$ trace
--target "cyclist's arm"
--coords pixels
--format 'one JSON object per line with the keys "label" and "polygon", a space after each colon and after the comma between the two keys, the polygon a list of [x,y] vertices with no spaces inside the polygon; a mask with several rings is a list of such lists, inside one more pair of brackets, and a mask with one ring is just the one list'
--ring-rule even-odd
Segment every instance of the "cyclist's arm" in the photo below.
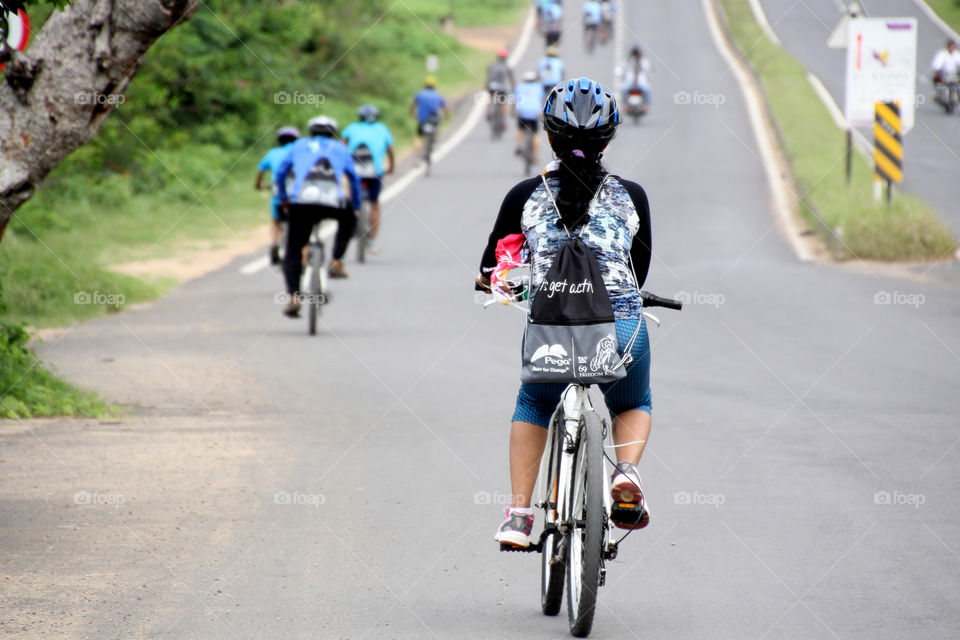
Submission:
{"label": "cyclist's arm", "polygon": [[255,190],[259,190],[263,189],[262,182],[263,176],[265,175],[265,171],[261,170],[258,170],[255,185]]}
{"label": "cyclist's arm", "polygon": [[293,161],[293,150],[291,149],[277,167],[274,176],[274,182],[277,186],[277,197],[279,201],[284,202],[289,201],[290,197],[286,190],[287,175],[292,171]]}
{"label": "cyclist's arm", "polygon": [[394,150],[392,145],[388,145],[387,150],[387,155],[389,163],[386,169],[386,173],[391,174],[394,172],[395,162]]}
{"label": "cyclist's arm", "polygon": [[633,239],[630,253],[639,287],[642,287],[648,274],[652,255],[652,239],[649,203],[644,189],[637,183],[616,176],[629,194],[639,217],[639,227]]}
{"label": "cyclist's arm", "polygon": [[496,247],[499,240],[508,235],[516,233],[522,233],[521,222],[523,207],[533,192],[542,181],[538,176],[520,182],[508,192],[502,203],[495,223],[482,256],[475,289],[481,290],[485,288],[482,283],[489,283],[488,273],[497,265],[496,254]]}

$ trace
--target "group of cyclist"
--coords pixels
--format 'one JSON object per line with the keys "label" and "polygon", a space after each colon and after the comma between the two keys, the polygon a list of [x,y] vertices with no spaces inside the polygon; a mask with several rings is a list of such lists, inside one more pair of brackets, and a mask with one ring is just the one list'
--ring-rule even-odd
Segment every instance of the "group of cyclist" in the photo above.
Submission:
{"label": "group of cyclist", "polygon": [[[559,53],[559,34],[562,30],[563,8],[559,0],[537,0],[537,15],[541,29],[546,36],[546,52],[534,70],[527,71],[522,75],[520,84],[515,81],[513,72],[508,63],[508,51],[502,48],[487,69],[486,87],[490,96],[491,110],[487,117],[492,118],[494,110],[499,110],[498,123],[506,123],[508,104],[512,104],[512,111],[516,118],[516,140],[515,155],[524,156],[523,144],[525,135],[532,135],[531,150],[533,165],[538,163],[539,133],[542,104],[552,89],[566,77],[566,67]],[[622,86],[622,98],[625,105],[631,92],[639,92],[643,97],[643,114],[649,108],[651,93],[649,74],[651,67],[640,46],[631,47],[626,63],[617,67],[615,73]],[[589,0],[582,6],[585,34],[595,29],[610,32],[616,15],[614,4],[608,0]]]}
{"label": "group of cyclist", "polygon": [[[587,0],[583,5],[581,11],[584,39],[588,46],[588,51],[592,51],[592,42],[606,42],[612,34],[614,21],[616,14],[616,8],[612,0]],[[564,12],[562,0],[535,0],[538,27],[544,38],[547,47],[559,43],[563,34],[563,24]]]}
{"label": "group of cyclist", "polygon": [[[323,219],[334,219],[338,225],[328,272],[331,278],[348,278],[342,259],[357,228],[357,215],[365,199],[370,205],[369,230],[356,241],[366,243],[366,250],[374,255],[381,251],[377,243],[381,224],[380,196],[385,175],[393,173],[395,165],[394,140],[389,128],[380,121],[380,111],[374,104],[364,104],[357,110],[357,120],[340,131],[336,120],[326,115],[317,116],[308,121],[306,137],[294,126],[284,126],[277,131],[277,146],[269,150],[258,164],[255,190],[272,189],[270,208],[272,222],[269,260],[273,265],[281,264],[280,251],[285,223],[286,233],[282,266],[289,300],[282,313],[293,318],[299,317],[301,307],[300,286],[304,265],[304,251],[314,227]],[[424,123],[450,115],[444,99],[436,90],[436,79],[428,75],[422,88],[410,103],[410,113],[416,119],[418,136],[422,136]],[[267,171],[272,175],[269,187],[264,182]]]}

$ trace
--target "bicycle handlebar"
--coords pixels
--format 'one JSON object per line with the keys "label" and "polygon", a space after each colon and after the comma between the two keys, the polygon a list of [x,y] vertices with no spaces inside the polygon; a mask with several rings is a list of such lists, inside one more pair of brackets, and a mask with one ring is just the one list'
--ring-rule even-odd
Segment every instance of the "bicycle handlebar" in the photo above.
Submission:
{"label": "bicycle handlebar", "polygon": [[646,291],[641,291],[640,294],[644,307],[662,307],[677,310],[681,310],[683,305],[681,301],[661,297]]}

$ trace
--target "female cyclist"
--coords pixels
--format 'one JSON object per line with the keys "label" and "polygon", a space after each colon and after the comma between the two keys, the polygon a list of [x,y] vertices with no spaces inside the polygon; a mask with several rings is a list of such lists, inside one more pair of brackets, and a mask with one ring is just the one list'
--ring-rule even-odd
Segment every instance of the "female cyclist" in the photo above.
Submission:
{"label": "female cyclist", "polygon": [[[613,501],[635,503],[644,508],[638,521],[616,524],[625,528],[643,528],[649,523],[650,511],[645,503],[637,467],[650,431],[651,394],[649,386],[649,345],[639,292],[647,274],[651,257],[650,213],[646,193],[638,184],[607,173],[601,163],[602,153],[614,136],[620,121],[616,100],[610,90],[586,77],[558,84],[547,97],[544,108],[544,128],[558,160],[547,166],[544,176],[521,181],[505,197],[483,255],[476,285],[479,290],[489,290],[488,274],[496,264],[495,251],[498,240],[512,233],[523,233],[531,253],[531,299],[568,235],[565,229],[575,236],[583,229],[582,238],[597,259],[614,310],[619,348],[623,350],[640,323],[626,378],[600,386],[612,417],[618,464],[612,482]],[[518,394],[510,435],[511,504],[494,540],[523,548],[529,546],[534,517],[530,502],[546,440],[548,423],[566,384],[522,384]]]}

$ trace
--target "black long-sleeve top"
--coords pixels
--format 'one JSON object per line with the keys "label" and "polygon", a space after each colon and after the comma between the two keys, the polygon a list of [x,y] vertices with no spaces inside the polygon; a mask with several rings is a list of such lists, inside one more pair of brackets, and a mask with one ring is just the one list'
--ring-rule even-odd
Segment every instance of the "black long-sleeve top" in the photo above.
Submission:
{"label": "black long-sleeve top", "polygon": [[[524,206],[534,191],[543,182],[539,176],[520,182],[510,190],[502,202],[498,216],[481,259],[480,274],[486,276],[496,265],[495,249],[498,241],[505,236],[516,233],[522,233],[521,219]],[[649,270],[652,253],[652,246],[649,204],[645,191],[639,184],[616,176],[612,176],[620,182],[629,194],[639,217],[640,224],[631,246],[631,256],[636,273],[637,283],[642,288]]]}

